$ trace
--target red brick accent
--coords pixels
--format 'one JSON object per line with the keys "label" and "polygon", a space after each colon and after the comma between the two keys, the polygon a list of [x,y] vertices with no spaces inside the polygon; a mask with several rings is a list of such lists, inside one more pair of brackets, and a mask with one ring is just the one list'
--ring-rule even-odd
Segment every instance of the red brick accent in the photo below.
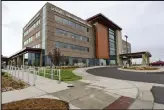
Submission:
{"label": "red brick accent", "polygon": [[105,109],[128,109],[128,108],[134,101],[134,99],[129,97],[121,96],[120,98],[115,101],[111,104],[104,108]]}

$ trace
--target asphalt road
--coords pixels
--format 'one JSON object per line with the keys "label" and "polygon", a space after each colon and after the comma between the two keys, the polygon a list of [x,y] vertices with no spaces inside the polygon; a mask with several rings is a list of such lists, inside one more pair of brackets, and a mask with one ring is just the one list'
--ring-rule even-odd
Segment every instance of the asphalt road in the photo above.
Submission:
{"label": "asphalt road", "polygon": [[120,79],[133,81],[137,81],[144,82],[153,83],[164,84],[164,72],[158,73],[149,73],[139,72],[135,72],[123,71],[117,70],[117,67],[104,67],[100,68],[96,68],[87,70],[87,72],[94,75],[106,77]]}
{"label": "asphalt road", "polygon": [[154,97],[154,101],[157,103],[159,103],[164,104],[164,87],[161,87],[153,86],[151,90],[152,93]]}
{"label": "asphalt road", "polygon": [[[164,72],[158,73],[152,73],[136,72],[130,72],[117,70],[117,68],[115,67],[103,67],[101,68],[96,68],[87,70],[87,72],[94,75],[106,77],[120,79],[134,81],[144,82],[153,83],[164,84]],[[152,93],[154,97],[154,101],[157,103],[159,103],[164,104],[164,87],[160,87],[154,86],[153,87],[151,90]]]}

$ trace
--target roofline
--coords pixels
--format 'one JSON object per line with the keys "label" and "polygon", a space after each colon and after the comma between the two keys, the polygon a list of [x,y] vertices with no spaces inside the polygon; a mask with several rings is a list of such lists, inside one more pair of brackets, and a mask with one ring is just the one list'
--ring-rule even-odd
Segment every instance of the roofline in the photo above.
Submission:
{"label": "roofline", "polygon": [[66,10],[55,5],[49,2],[46,3],[54,6],[67,13],[74,16],[75,17],[79,19],[85,23],[81,23],[84,25],[88,25],[86,26],[92,27],[92,25],[82,18],[78,16],[73,14],[74,13],[69,12]]}
{"label": "roofline", "polygon": [[101,13],[99,13],[85,20],[87,21],[87,22],[99,16],[102,16],[103,17],[114,25],[121,30],[123,29],[111,20],[105,16]]}
{"label": "roofline", "polygon": [[151,52],[145,51],[141,51],[143,52],[138,52],[130,53],[120,54],[120,56],[133,54],[142,54],[146,53],[149,54],[150,57],[153,56],[149,53]]}
{"label": "roofline", "polygon": [[39,50],[40,49],[41,51],[41,48],[36,48],[26,47],[20,50],[8,57],[9,59],[18,54],[26,50],[30,49]]}

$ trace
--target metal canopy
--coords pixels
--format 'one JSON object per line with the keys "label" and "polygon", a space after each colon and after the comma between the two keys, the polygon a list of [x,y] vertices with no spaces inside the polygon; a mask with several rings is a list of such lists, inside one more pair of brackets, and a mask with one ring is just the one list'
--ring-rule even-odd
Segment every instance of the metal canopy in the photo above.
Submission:
{"label": "metal canopy", "polygon": [[43,50],[40,48],[35,48],[27,47],[21,50],[9,57],[9,59],[10,59],[23,53],[28,52],[39,52],[39,53]]}
{"label": "metal canopy", "polygon": [[122,59],[135,58],[142,58],[143,53],[144,54],[147,54],[149,58],[150,57],[152,56],[149,52],[143,51],[144,52],[140,52],[130,53],[124,54],[120,54],[120,56]]}

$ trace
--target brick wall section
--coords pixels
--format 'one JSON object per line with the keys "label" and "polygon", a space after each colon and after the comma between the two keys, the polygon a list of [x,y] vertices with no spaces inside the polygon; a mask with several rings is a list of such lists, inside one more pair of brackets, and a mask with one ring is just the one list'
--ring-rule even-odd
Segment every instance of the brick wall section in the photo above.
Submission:
{"label": "brick wall section", "polygon": [[[65,25],[61,23],[55,21],[55,15],[57,15],[64,18],[68,20],[70,20],[76,23],[81,24],[76,21],[71,19],[56,12],[51,10],[51,7],[56,7],[48,3],[47,7],[48,11],[47,9],[47,41],[46,48],[47,54],[52,51],[55,46],[55,41],[57,41],[71,44],[75,45],[84,46],[82,47],[87,47],[89,48],[89,52],[82,52],[69,49],[61,48],[60,49],[62,54],[64,54],[64,56],[80,57],[85,58],[95,58],[95,52],[94,33],[92,28],[89,28],[89,32],[84,31],[80,31],[67,25]],[[69,38],[65,36],[59,36],[55,35],[55,30],[56,28],[71,32],[79,35],[84,36],[89,38],[89,42],[86,42],[78,40],[71,38]],[[85,26],[84,24],[83,26]]]}

